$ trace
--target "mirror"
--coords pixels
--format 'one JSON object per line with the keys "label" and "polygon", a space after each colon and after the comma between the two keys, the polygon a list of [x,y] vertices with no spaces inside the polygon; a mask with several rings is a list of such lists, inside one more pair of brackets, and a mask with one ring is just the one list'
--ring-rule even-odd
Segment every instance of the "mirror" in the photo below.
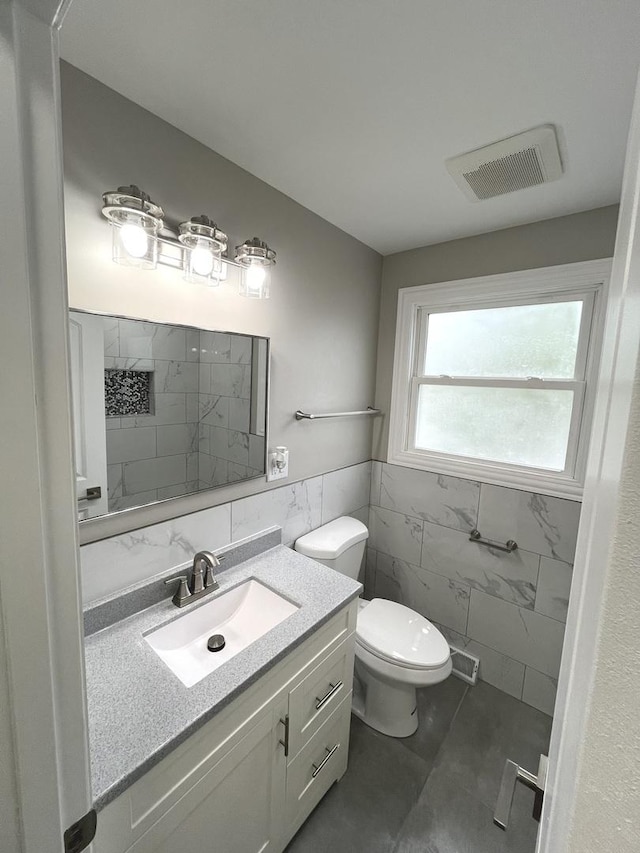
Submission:
{"label": "mirror", "polygon": [[75,440],[78,517],[82,520],[266,475],[265,448],[269,343],[266,338],[75,311],[70,311],[70,337]]}

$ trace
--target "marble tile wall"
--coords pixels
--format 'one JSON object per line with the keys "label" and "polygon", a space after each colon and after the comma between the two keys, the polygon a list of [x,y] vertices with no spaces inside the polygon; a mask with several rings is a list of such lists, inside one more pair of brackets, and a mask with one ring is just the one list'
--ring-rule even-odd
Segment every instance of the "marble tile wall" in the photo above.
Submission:
{"label": "marble tile wall", "polygon": [[[451,643],[481,658],[480,677],[498,688],[549,714],[553,711],[570,587],[580,508],[577,502],[375,462],[371,465],[370,534],[366,572],[366,595],[392,599],[408,605],[438,624]],[[514,538],[519,549],[511,554],[470,542],[467,534],[476,526],[484,537],[501,542]]]}
{"label": "marble tile wall", "polygon": [[197,490],[198,481],[198,426],[197,409],[188,405],[190,398],[197,398],[198,382],[199,332],[178,327],[107,317],[105,322],[105,368],[151,371],[152,414],[107,418],[107,475],[110,511],[115,511]]}
{"label": "marble tile wall", "polygon": [[200,353],[198,399],[199,432],[198,437],[198,475],[199,487],[204,489],[264,474],[265,437],[250,434],[252,338],[245,336],[203,331],[200,334]]}
{"label": "marble tile wall", "polygon": [[214,550],[276,525],[282,528],[282,542],[290,546],[301,535],[341,515],[352,515],[366,523],[368,519],[371,463],[366,462],[274,489],[129,533],[81,546],[82,590],[84,603],[93,602],[171,568],[177,567],[189,561],[198,549]]}
{"label": "marble tile wall", "polygon": [[265,437],[250,435],[250,409],[252,341],[250,337],[187,329],[115,318],[105,318],[105,367],[152,372],[152,414],[107,418],[107,473],[110,512],[264,474]]}

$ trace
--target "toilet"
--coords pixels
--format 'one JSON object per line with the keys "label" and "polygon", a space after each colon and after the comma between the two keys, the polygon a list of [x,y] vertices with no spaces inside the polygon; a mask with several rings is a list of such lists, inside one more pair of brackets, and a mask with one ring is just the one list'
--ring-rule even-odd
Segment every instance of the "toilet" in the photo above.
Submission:
{"label": "toilet", "polygon": [[[392,737],[408,737],[416,731],[418,724],[416,689],[441,682],[451,674],[452,666],[449,646],[441,632],[424,617],[405,606],[388,600],[375,598],[371,601],[360,600],[356,632],[353,713],[374,729]],[[345,575],[357,579],[361,566],[368,535],[367,527],[357,519],[341,517],[299,538],[295,543],[295,550]]]}

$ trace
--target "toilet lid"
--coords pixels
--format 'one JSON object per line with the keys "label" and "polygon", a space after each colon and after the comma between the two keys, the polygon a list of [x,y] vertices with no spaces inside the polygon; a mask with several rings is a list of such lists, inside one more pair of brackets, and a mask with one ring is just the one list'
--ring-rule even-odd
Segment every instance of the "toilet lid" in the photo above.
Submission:
{"label": "toilet lid", "polygon": [[450,657],[449,645],[439,630],[425,618],[409,608],[397,603],[381,599],[374,599],[359,611],[357,623],[357,641],[378,657],[412,668],[428,669],[442,667]]}

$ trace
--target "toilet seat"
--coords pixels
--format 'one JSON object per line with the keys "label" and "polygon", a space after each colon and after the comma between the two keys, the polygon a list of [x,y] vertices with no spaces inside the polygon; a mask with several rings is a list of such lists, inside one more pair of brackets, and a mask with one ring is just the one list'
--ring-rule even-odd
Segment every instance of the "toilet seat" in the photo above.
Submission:
{"label": "toilet seat", "polygon": [[409,608],[395,602],[381,599],[373,599],[369,604],[364,603],[359,609],[356,632],[356,642],[360,648],[381,661],[404,669],[421,671],[430,670],[439,670],[447,665],[450,659],[450,651],[448,643],[438,629],[428,620]]}

